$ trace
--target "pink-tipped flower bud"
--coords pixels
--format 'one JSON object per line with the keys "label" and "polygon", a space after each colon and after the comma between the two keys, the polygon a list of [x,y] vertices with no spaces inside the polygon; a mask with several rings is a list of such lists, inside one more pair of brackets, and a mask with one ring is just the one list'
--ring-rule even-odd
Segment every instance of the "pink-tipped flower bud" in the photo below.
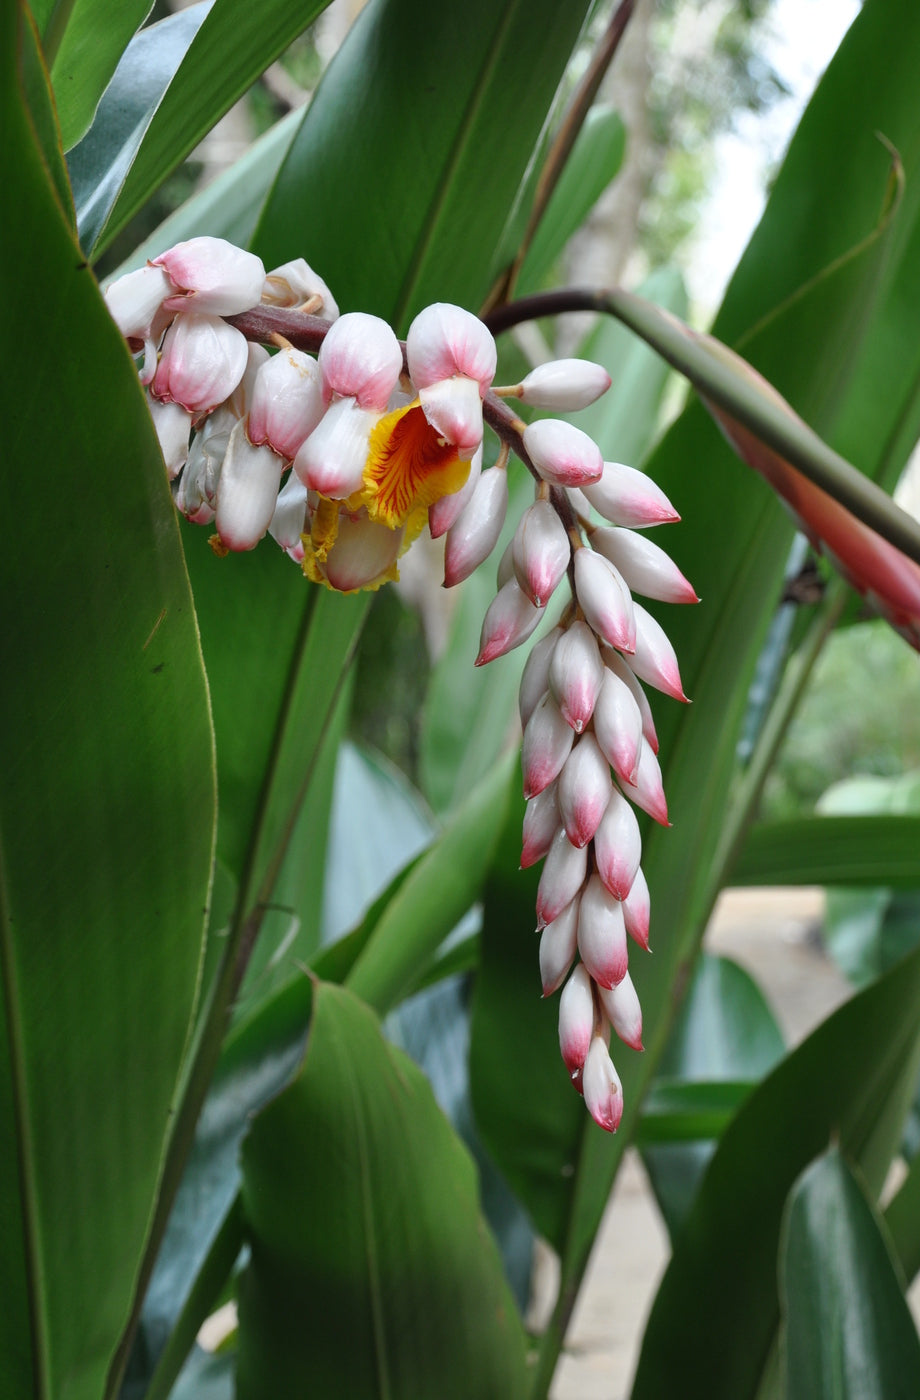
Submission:
{"label": "pink-tipped flower bud", "polygon": [[561,1055],[570,1074],[574,1077],[584,1064],[590,1046],[594,1028],[594,999],[589,975],[583,965],[578,964],[561,993],[559,1008],[559,1038]]}
{"label": "pink-tipped flower bud", "polygon": [[166,334],[151,389],[155,397],[180,404],[191,414],[207,413],[228,398],[243,377],[248,358],[247,341],[241,333],[218,316],[185,314],[176,317]]}
{"label": "pink-tipped flower bud", "polygon": [[677,521],[680,517],[659,487],[644,473],[623,464],[608,462],[603,465],[603,473],[599,480],[583,486],[584,494],[594,508],[606,519],[616,525],[636,528]]}
{"label": "pink-tipped flower bud", "polygon": [[500,559],[496,572],[496,590],[503,588],[511,579],[515,577],[513,557],[513,541],[509,541]]}
{"label": "pink-tipped flower bud", "polygon": [[253,446],[246,435],[245,425],[241,420],[232,431],[222,466],[217,494],[215,524],[222,544],[234,551],[245,551],[253,548],[267,531],[275,510],[283,467],[282,459],[267,446]]}
{"label": "pink-tipped flower bud", "polygon": [[640,1003],[628,971],[624,978],[613,988],[598,987],[601,1004],[610,1023],[619,1038],[632,1049],[642,1052],[642,1016]]}
{"label": "pink-tipped flower bud", "polygon": [[220,238],[201,236],[180,243],[153,260],[153,265],[166,271],[173,286],[173,294],[164,301],[165,309],[180,312],[228,316],[244,312],[259,304],[265,278],[264,264],[258,257]]}
{"label": "pink-tipped flower bud", "polygon": [[256,376],[249,413],[248,435],[254,445],[266,444],[288,462],[294,458],[303,443],[319,424],[324,412],[321,378],[317,362],[307,354],[292,348],[283,348],[264,363]]}
{"label": "pink-tipped flower bud", "polygon": [[494,378],[497,356],[494,339],[486,326],[474,315],[457,306],[445,303],[435,303],[425,308],[415,317],[408,331],[406,346],[409,374],[416,387],[421,390],[457,376],[473,381],[477,386],[480,396],[486,393]]}
{"label": "pink-tipped flower bud", "polygon": [[610,1056],[607,1045],[601,1036],[594,1036],[585,1059],[582,1080],[582,1089],[586,1106],[595,1122],[606,1131],[615,1133],[621,1121],[623,1110],[623,1095],[622,1086]]}
{"label": "pink-tipped flower bud", "polygon": [[683,690],[676,655],[672,645],[657,620],[640,605],[634,604],[636,630],[634,647],[628,662],[630,668],[638,677],[669,696],[687,703],[688,699]]}
{"label": "pink-tipped flower bud", "polygon": [[236,387],[221,407],[231,411],[235,419],[244,418],[248,415],[256,382],[262,366],[268,363],[270,357],[265,347],[250,340],[247,344],[247,362],[242,377]]}
{"label": "pink-tipped flower bud", "polygon": [[622,651],[631,652],[635,645],[635,618],[634,605],[628,589],[615,567],[601,555],[584,547],[574,551],[575,590],[577,599],[589,625],[601,638]]}
{"label": "pink-tipped flower bud", "polygon": [[560,830],[555,837],[546,857],[538,888],[536,910],[539,929],[554,921],[581,890],[587,871],[587,853],[585,848],[574,847],[569,841],[564,831]]}
{"label": "pink-tipped flower bud", "polygon": [[590,877],[582,894],[578,922],[578,946],[583,963],[592,977],[600,986],[611,987],[621,981],[626,974],[628,962],[625,922],[621,902],[609,893],[597,874]]}
{"label": "pink-tipped flower bud", "polygon": [[647,951],[649,947],[650,897],[646,879],[640,866],[629,893],[623,901],[623,911],[625,926],[628,933],[640,947]]}
{"label": "pink-tipped flower bud", "polygon": [[442,496],[429,507],[428,513],[429,529],[432,539],[436,539],[445,533],[454,525],[471,499],[481,476],[482,466],[482,450],[481,445],[471,460],[469,474],[466,482],[459,491]]}
{"label": "pink-tipped flower bud", "polygon": [[329,321],[337,320],[339,313],[338,306],[327,285],[301,257],[273,269],[266,274],[261,296],[261,304],[284,308],[300,308],[309,302],[312,312]]}
{"label": "pink-tipped flower bud", "polygon": [[274,512],[269,526],[269,533],[284,552],[296,563],[302,564],[305,552],[302,537],[307,529],[308,492],[306,487],[292,471],[278,496]]}
{"label": "pink-tipped flower bud", "polygon": [[539,953],[540,970],[544,997],[552,995],[564,981],[575,958],[577,950],[577,928],[579,899],[577,895],[558,918],[544,928],[541,937]]}
{"label": "pink-tipped flower bud", "polygon": [[640,749],[635,779],[634,783],[622,783],[623,792],[632,802],[650,815],[655,821],[664,826],[669,826],[667,803],[664,792],[661,772],[658,760],[647,741],[643,738]]}
{"label": "pink-tipped flower bud", "polygon": [[619,528],[601,528],[591,534],[591,545],[615,565],[631,590],[647,597],[670,603],[697,603],[699,599],[692,586],[666,552],[646,537],[631,530]]}
{"label": "pink-tipped flower bud", "polygon": [[446,534],[444,587],[452,587],[464,580],[490,555],[497,542],[504,522],[508,501],[507,471],[502,467],[492,467],[481,473],[471,498],[454,524]]}
{"label": "pink-tipped flower bud", "polygon": [[545,607],[565,573],[571,556],[571,544],[566,530],[551,502],[541,500],[528,507],[521,516],[512,543],[512,554],[514,569],[519,585],[536,607]]}
{"label": "pink-tipped flower bud", "polygon": [[522,728],[526,727],[537,705],[548,689],[552,657],[556,646],[563,633],[562,627],[557,627],[538,641],[531,650],[523,671],[519,691],[519,710]]}
{"label": "pink-tipped flower bud", "polygon": [[524,447],[540,476],[552,484],[562,487],[582,487],[601,478],[604,466],[602,455],[594,441],[584,432],[563,420],[545,419],[529,424],[524,430],[522,436]]}
{"label": "pink-tipped flower bud", "polygon": [[370,434],[379,417],[375,411],[359,407],[353,399],[345,398],[334,402],[299,448],[293,460],[293,470],[307,487],[330,499],[342,500],[361,490],[368,454]]}
{"label": "pink-tipped flower bud", "polygon": [[396,578],[396,563],[402,547],[405,533],[404,527],[394,530],[379,522],[371,521],[363,511],[355,518],[340,516],[337,537],[319,571],[332,589],[346,593],[374,587],[382,581]]}
{"label": "pink-tipped flower bud", "polygon": [[402,350],[392,328],[380,318],[363,312],[349,312],[335,321],[326,335],[319,353],[326,402],[334,395],[345,398],[354,398],[360,408],[384,412],[387,408],[389,399],[398,382],[402,367]]}
{"label": "pink-tipped flower bud", "polygon": [[556,784],[552,783],[541,792],[530,799],[527,803],[523,822],[521,868],[528,868],[545,856],[561,826],[561,821],[556,800]]}
{"label": "pink-tipped flower bud", "polygon": [[549,669],[549,686],[567,723],[578,733],[582,732],[591,719],[604,680],[605,670],[594,634],[588,624],[577,619],[566,630],[560,638],[552,654]]}
{"label": "pink-tipped flower bud", "polygon": [[574,732],[564,719],[552,697],[547,692],[536,706],[524,730],[522,749],[522,763],[525,799],[529,800],[549,786],[559,774],[572,748]]}
{"label": "pink-tipped flower bud", "polygon": [[576,741],[559,777],[557,785],[557,801],[568,839],[576,846],[586,846],[597,830],[613,791],[609,765],[592,734],[584,734]]}
{"label": "pink-tipped flower bud", "polygon": [[650,704],[641,684],[621,655],[610,647],[605,647],[602,654],[605,666],[621,679],[629,688],[640,710],[643,735],[651,747],[654,753],[658,753],[659,745]]}
{"label": "pink-tipped flower bud", "polygon": [[598,873],[605,887],[616,899],[623,900],[627,897],[635,879],[641,859],[641,838],[637,819],[631,805],[622,794],[614,790],[594,835],[594,855]]}
{"label": "pink-tipped flower bud", "polygon": [[554,412],[573,412],[592,404],[607,391],[611,383],[610,376],[602,366],[589,361],[578,359],[560,359],[540,365],[530,372],[521,383],[519,397],[526,404]]}
{"label": "pink-tipped flower bud", "polygon": [[162,401],[148,395],[147,401],[170,481],[174,480],[186,463],[189,453],[189,441],[192,424],[191,414],[178,403]]}
{"label": "pink-tipped flower bud", "polygon": [[515,579],[511,578],[500,590],[488,608],[483,621],[480,640],[480,647],[474,665],[482,666],[518,647],[530,637],[543,616],[543,610],[534,606],[519,587]]}
{"label": "pink-tipped flower bud", "polygon": [[602,684],[593,715],[595,738],[617,777],[627,782],[633,782],[636,775],[641,741],[643,737],[642,715],[634,694],[628,683],[610,668],[605,668]]}
{"label": "pink-tipped flower bud", "polygon": [[143,341],[147,339],[163,302],[173,289],[164,269],[149,264],[117,279],[105,290],[105,301],[111,314],[123,336],[128,340]]}

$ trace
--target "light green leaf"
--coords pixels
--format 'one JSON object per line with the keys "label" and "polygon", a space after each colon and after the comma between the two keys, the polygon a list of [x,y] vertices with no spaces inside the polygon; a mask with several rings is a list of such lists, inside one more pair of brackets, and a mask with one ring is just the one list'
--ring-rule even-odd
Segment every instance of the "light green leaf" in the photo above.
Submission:
{"label": "light green leaf", "polygon": [[74,0],[64,36],[50,67],[64,150],[69,150],[82,137],[92,121],[98,102],[131,38],[146,18],[152,6],[152,0],[123,0],[114,6],[101,0]]}
{"label": "light green leaf", "polygon": [[[165,1136],[193,1013],[210,879],[215,806],[212,732],[194,617],[168,483],[133,365],[70,232],[27,121],[15,70],[15,7],[5,6],[0,26],[1,179],[6,199],[0,230],[0,264],[7,271],[2,331],[6,490],[0,571],[7,612],[2,644],[0,855],[2,863],[0,1082],[4,1166],[0,1170],[0,1230],[4,1243],[4,1303],[0,1325],[5,1389],[10,1395],[98,1400],[123,1324],[153,1205]],[[23,354],[22,330],[35,318],[35,287],[41,287],[44,354]]]}
{"label": "light green leaf", "polygon": [[315,1389],[318,1394],[364,1396],[523,1396],[526,1392],[523,1334],[495,1247],[479,1214],[475,1168],[435,1104],[426,1080],[407,1057],[387,1045],[371,1012],[345,990],[319,983],[307,1052],[300,1078],[258,1117],[243,1148],[244,1208],[252,1245],[252,1259],[241,1280],[237,1395],[244,1400]]}
{"label": "light green leaf", "polygon": [[836,1148],[811,1165],[793,1187],[787,1205],[780,1248],[780,1283],[785,1331],[786,1400],[912,1400],[920,1391],[920,1341],[899,1281],[881,1220]]}
{"label": "light green leaf", "polygon": [[920,884],[920,816],[849,816],[823,815],[763,823],[753,828],[730,878],[733,886],[828,884],[870,886],[886,885],[910,888]]}
{"label": "light green leaf", "polygon": [[626,132],[622,120],[614,109],[607,105],[597,105],[591,109],[577,137],[571,153],[536,231],[522,266],[515,290],[517,297],[538,289],[572,235],[578,230],[598,199],[619,171],[626,145]]}

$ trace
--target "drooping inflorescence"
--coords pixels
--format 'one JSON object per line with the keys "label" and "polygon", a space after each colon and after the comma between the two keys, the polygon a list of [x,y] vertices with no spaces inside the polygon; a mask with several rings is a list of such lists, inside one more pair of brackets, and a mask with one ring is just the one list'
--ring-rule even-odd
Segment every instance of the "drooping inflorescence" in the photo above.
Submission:
{"label": "drooping inflorescence", "polygon": [[[219,239],[203,237],[179,245],[108,287],[107,304],[134,353],[143,354],[141,375],[178,508],[192,523],[213,524],[216,553],[252,549],[267,532],[313,581],[344,593],[398,578],[398,559],[427,525],[433,538],[445,536],[445,587],[460,583],[492,553],[502,532],[508,505],[507,464],[514,451],[535,479],[535,495],[498,567],[498,591],[484,618],[477,666],[519,647],[538,629],[561,582],[568,576],[572,598],[529,656],[520,687],[525,799],[522,868],[545,860],[536,899],[544,996],[562,987],[558,1028],[563,1059],[596,1122],[612,1132],[622,1115],[622,1089],[609,1052],[610,1032],[641,1050],[641,1010],[628,970],[628,937],[648,949],[649,901],[635,807],[668,825],[653,716],[641,682],[685,701],[675,654],[656,619],[632,599],[632,591],[663,602],[696,602],[696,593],[667,555],[640,531],[679,518],[667,498],[643,472],[607,461],[589,436],[563,419],[520,420],[511,403],[568,414],[593,403],[611,384],[600,365],[565,359],[537,367],[520,384],[492,389],[497,357],[493,336],[478,318],[456,306],[438,303],[418,313],[403,346],[384,320],[358,311],[341,315],[325,283],[300,259],[266,274],[260,259]],[[501,445],[493,465],[483,466],[484,424],[494,429]]]}

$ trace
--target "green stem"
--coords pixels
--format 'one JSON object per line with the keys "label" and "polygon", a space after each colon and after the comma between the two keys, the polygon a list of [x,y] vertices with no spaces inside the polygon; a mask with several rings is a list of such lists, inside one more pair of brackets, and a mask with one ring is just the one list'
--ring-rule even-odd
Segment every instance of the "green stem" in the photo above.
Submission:
{"label": "green stem", "polygon": [[484,319],[495,335],[520,322],[571,311],[592,311],[613,316],[625,324],[692,383],[701,396],[746,426],[761,440],[913,561],[920,563],[920,524],[900,509],[882,489],[827,445],[742,358],[713,338],[696,333],[671,314],[622,289],[602,290],[570,288],[531,296],[501,308]]}

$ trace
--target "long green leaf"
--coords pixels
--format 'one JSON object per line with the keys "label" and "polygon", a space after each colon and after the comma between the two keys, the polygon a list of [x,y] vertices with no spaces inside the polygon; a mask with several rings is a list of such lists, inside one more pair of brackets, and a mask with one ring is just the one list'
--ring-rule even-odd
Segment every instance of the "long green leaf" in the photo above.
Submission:
{"label": "long green leaf", "polygon": [[523,1396],[526,1391],[523,1334],[496,1250],[479,1213],[474,1165],[437,1108],[425,1079],[408,1058],[385,1044],[373,1015],[345,990],[319,983],[304,1069],[298,1080],[257,1118],[243,1149],[244,1208],[252,1243],[252,1259],[241,1281],[237,1395],[243,1400],[314,1390],[319,1394],[346,1394],[356,1400],[382,1396]]}
{"label": "long green leaf", "polygon": [[780,1251],[780,1278],[785,1329],[786,1400],[912,1400],[920,1391],[920,1340],[896,1273],[881,1221],[836,1148],[814,1163],[795,1185],[788,1200]]}
{"label": "long green leaf", "polygon": [[[475,308],[483,301],[491,281],[490,261],[540,134],[544,119],[589,8],[586,0],[560,5],[554,0],[472,0],[467,5],[431,6],[424,0],[369,0],[323,79],[263,215],[254,246],[268,263],[279,263],[303,251],[328,281],[343,308],[376,312],[404,331],[411,317],[428,301],[449,300]],[[291,227],[298,229],[302,246],[291,246]]]}
{"label": "long green leaf", "polygon": [[60,46],[50,68],[64,149],[69,150],[83,135],[92,121],[98,102],[132,36],[143,22],[152,7],[152,0],[124,0],[115,6],[96,0],[75,0]]}
{"label": "long green leaf", "polygon": [[[121,183],[107,193],[103,217],[95,217],[93,238],[87,245],[98,256],[168,175],[255,80],[322,11],[329,0],[263,0],[257,7],[240,0],[214,0],[164,91],[150,93],[141,122],[139,142],[128,134]],[[100,110],[95,125],[102,123],[98,141],[107,142],[105,122],[118,123],[117,108],[107,115]],[[108,93],[120,92],[123,99],[131,81],[126,66],[123,85],[117,72]]]}
{"label": "long green leaf", "polygon": [[842,1007],[772,1073],[747,1101],[724,1135],[676,1246],[647,1327],[633,1393],[634,1400],[657,1397],[677,1388],[685,1396],[744,1400],[757,1394],[763,1367],[775,1339],[779,1316],[776,1263],[783,1204],[792,1184],[811,1159],[834,1140],[859,1164],[872,1192],[880,1191],[915,1084],[920,1052],[916,1008],[920,990],[920,954],[914,954],[885,977]]}
{"label": "long green leaf", "polygon": [[920,816],[841,816],[821,815],[760,824],[751,830],[738,862],[732,871],[731,884],[740,886],[834,884],[838,885],[916,887],[920,882]]}
{"label": "long green leaf", "polygon": [[[6,203],[0,238],[6,281],[3,329],[6,495],[1,573],[7,613],[2,645],[0,856],[2,864],[0,1091],[6,1149],[0,1174],[0,1232],[4,1241],[2,1337],[4,1388],[10,1395],[98,1400],[126,1312],[156,1190],[165,1133],[193,1011],[211,866],[215,804],[212,734],[194,616],[167,481],[134,369],[70,231],[27,122],[15,66],[15,7],[6,5],[0,21],[0,101],[4,138],[0,155]],[[44,354],[23,354],[22,330],[35,318],[34,288],[42,287]]]}

